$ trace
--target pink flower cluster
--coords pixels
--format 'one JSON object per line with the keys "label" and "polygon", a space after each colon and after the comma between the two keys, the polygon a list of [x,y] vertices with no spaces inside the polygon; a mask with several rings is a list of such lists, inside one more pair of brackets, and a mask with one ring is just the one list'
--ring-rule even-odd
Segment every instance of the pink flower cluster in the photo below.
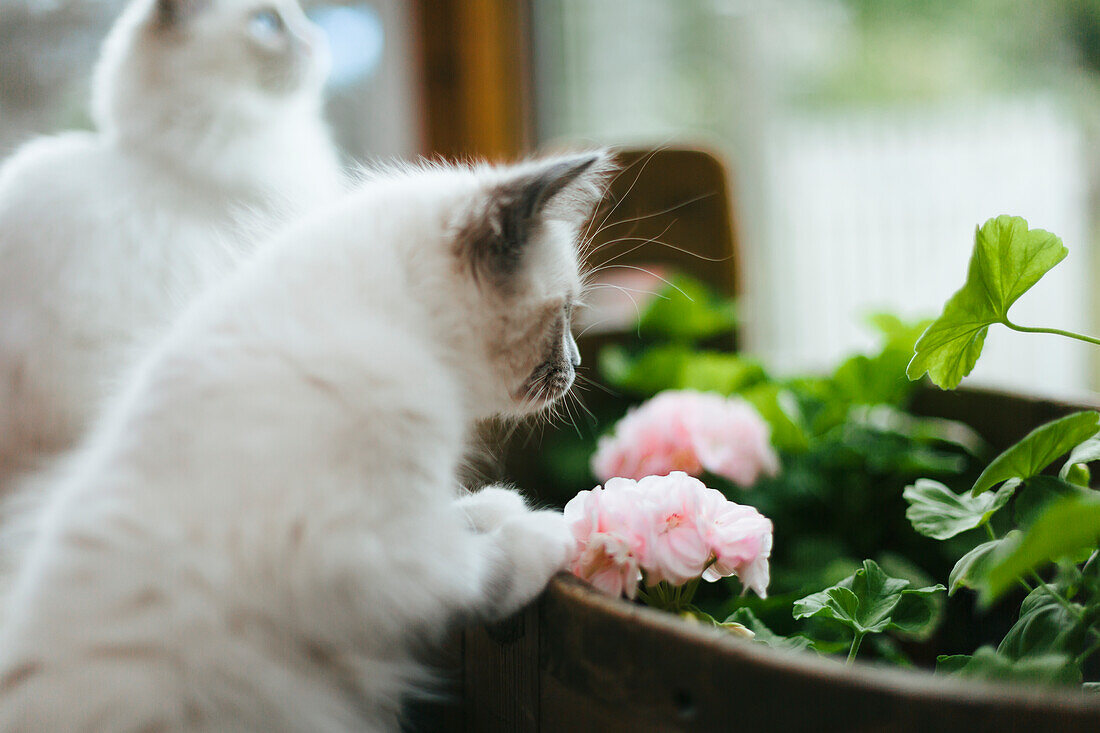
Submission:
{"label": "pink flower cluster", "polygon": [[710,581],[735,574],[745,586],[764,598],[769,580],[768,560],[772,544],[772,523],[752,507],[729,502],[724,495],[679,470],[666,476],[650,476],[637,480],[613,477],[601,487],[581,492],[565,506],[565,517],[577,543],[571,572],[610,595],[634,597],[641,574],[650,587],[662,581],[676,587],[700,576]]}
{"label": "pink flower cluster", "polygon": [[639,479],[651,475],[664,475],[677,470],[699,476],[704,470],[745,487],[751,486],[761,474],[775,475],[779,468],[778,459],[770,443],[770,428],[753,407],[742,399],[686,390],[669,390],[661,393],[630,412],[618,422],[612,435],[601,438],[592,461],[592,470],[601,482],[616,477]]}

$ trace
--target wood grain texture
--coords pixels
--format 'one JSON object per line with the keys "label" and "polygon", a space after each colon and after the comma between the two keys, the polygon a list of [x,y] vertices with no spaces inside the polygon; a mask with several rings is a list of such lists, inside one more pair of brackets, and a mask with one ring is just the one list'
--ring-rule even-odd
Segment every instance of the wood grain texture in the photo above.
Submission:
{"label": "wood grain texture", "polygon": [[453,157],[477,156],[493,159],[511,158],[527,150],[531,144],[534,114],[530,98],[530,48],[527,3],[514,0],[418,0],[414,6],[418,40],[422,106],[426,113],[425,130],[427,152]]}
{"label": "wood grain texture", "polygon": [[542,731],[568,730],[635,731],[727,731],[734,728],[776,731],[878,731],[964,733],[983,731],[1100,731],[1100,702],[1078,693],[964,683],[927,674],[860,664],[848,669],[840,662],[807,654],[784,653],[730,637],[661,612],[600,596],[576,579],[562,575],[553,582],[542,601],[541,663],[544,694],[560,703],[552,712],[545,701]]}
{"label": "wood grain texture", "polygon": [[491,625],[468,629],[465,634],[465,651],[464,678],[466,687],[464,699],[469,703],[465,710],[464,723],[466,731],[490,731],[504,733],[532,733],[538,730],[540,666],[539,662],[539,610],[533,605],[508,619]]}

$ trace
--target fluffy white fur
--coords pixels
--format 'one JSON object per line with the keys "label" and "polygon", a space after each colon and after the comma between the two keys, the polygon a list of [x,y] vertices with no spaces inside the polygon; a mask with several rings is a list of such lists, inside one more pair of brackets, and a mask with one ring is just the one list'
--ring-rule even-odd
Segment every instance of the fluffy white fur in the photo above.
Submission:
{"label": "fluffy white fur", "polygon": [[[135,0],[120,18],[105,43],[95,76],[93,105],[98,131],[69,133],[30,141],[0,168],[0,481],[75,442],[136,344],[178,312],[179,307],[251,245],[254,224],[288,216],[335,197],[342,188],[341,171],[320,114],[320,89],[328,61],[323,43],[294,0]],[[279,30],[255,13],[273,7],[285,25]]]}
{"label": "fluffy white fur", "polygon": [[33,539],[5,608],[0,643],[0,731],[396,731],[401,698],[426,678],[416,653],[458,619],[506,615],[532,599],[566,560],[573,542],[560,513],[530,510],[515,491],[497,487],[459,498],[453,488],[466,434],[477,419],[540,411],[567,391],[579,362],[568,321],[580,287],[575,250],[578,229],[594,204],[604,156],[589,154],[502,168],[436,167],[384,176],[298,223],[196,303],[140,365],[31,521]]}

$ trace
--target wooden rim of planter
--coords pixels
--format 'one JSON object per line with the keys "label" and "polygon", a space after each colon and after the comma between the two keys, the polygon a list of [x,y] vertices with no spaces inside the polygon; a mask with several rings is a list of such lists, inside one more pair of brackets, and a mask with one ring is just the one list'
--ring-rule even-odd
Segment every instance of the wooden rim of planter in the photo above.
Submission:
{"label": "wooden rim of planter", "polygon": [[[788,730],[787,725],[812,725],[811,729],[890,730],[984,730],[997,720],[1009,723],[1008,730],[1048,730],[1055,720],[1057,730],[1100,730],[1100,699],[1079,691],[1014,684],[998,684],[939,677],[925,671],[911,671],[859,662],[849,667],[839,661],[796,652],[767,648],[647,607],[604,596],[573,576],[561,574],[552,581],[540,604],[540,650],[543,672],[555,678],[556,683],[600,698],[612,708],[624,698],[645,700],[644,690],[673,692],[673,700],[653,700],[657,719],[671,717],[708,731],[714,721],[767,721],[771,730]],[[712,685],[677,692],[677,681],[709,679]],[[785,689],[786,710],[774,705],[777,685]],[[754,705],[766,705],[772,709],[753,711]]]}

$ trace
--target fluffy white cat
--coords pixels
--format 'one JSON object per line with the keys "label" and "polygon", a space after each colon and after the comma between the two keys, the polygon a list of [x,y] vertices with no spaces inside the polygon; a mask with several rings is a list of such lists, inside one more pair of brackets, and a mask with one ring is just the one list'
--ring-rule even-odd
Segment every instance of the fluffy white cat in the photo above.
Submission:
{"label": "fluffy white cat", "polygon": [[578,230],[597,200],[607,158],[596,152],[504,167],[424,167],[369,180],[339,202],[299,221],[191,307],[140,364],[30,523],[33,537],[7,603],[0,638],[0,731],[397,731],[400,700],[426,678],[416,654],[457,620],[503,616],[531,600],[566,561],[573,543],[561,513],[529,510],[517,492],[498,487],[459,497],[454,480],[467,433],[475,421],[495,415],[524,415],[544,409],[570,389],[579,356],[569,326],[581,285],[576,255]]}
{"label": "fluffy white cat", "polygon": [[92,87],[96,132],[73,132],[30,141],[0,168],[0,487],[7,476],[75,443],[138,341],[170,319],[188,299],[251,245],[250,227],[279,214],[281,219],[337,196],[342,189],[342,173],[320,113],[320,92],[328,64],[325,42],[294,0],[137,0],[126,9],[105,42]]}

